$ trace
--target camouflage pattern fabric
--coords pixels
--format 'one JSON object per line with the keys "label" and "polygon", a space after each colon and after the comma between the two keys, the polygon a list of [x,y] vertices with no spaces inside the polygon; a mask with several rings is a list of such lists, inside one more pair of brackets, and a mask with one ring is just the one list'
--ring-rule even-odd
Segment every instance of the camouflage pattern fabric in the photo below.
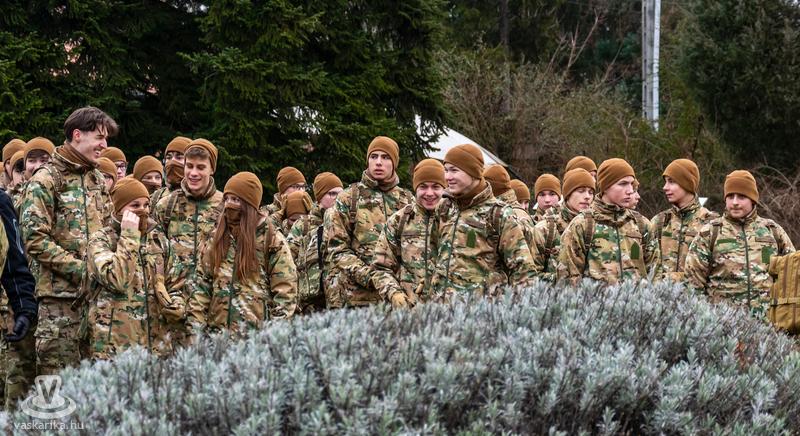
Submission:
{"label": "camouflage pattern fabric", "polygon": [[561,236],[568,225],[578,214],[565,205],[564,206],[551,208],[545,213],[544,218],[537,223],[535,227],[534,242],[536,249],[536,255],[534,259],[534,263],[540,279],[553,283],[557,281],[557,274],[558,260],[561,243]]}
{"label": "camouflage pattern fabric", "polygon": [[36,278],[36,294],[40,304],[36,334],[37,362],[40,374],[53,374],[63,367],[77,365],[80,360],[80,349],[85,349],[80,336],[79,327],[83,310],[71,306],[76,297],[87,292],[88,280],[86,257],[90,235],[104,226],[109,222],[113,208],[100,171],[68,161],[56,148],[52,161],[37,170],[27,184],[20,207],[21,212],[20,227],[23,240],[28,254],[37,265],[32,270]]}
{"label": "camouflage pattern fabric", "polygon": [[[192,196],[186,187],[186,180],[182,181],[182,188],[174,191],[160,200],[156,207],[155,217],[168,239],[171,250],[171,264],[176,274],[185,279],[185,284],[193,280],[201,257],[201,245],[211,238],[223,209],[223,193],[216,190],[213,179],[205,192],[197,197]],[[168,323],[166,334],[177,344],[185,343],[189,336],[188,327],[183,323]],[[188,301],[191,291],[188,287],[184,285],[182,301]],[[171,216],[167,216],[171,201],[174,205]]]}
{"label": "camouflage pattern fabric", "polygon": [[179,184],[176,188],[172,188],[169,186],[164,186],[158,189],[151,194],[150,199],[150,210],[155,211],[158,203],[161,199],[167,197],[173,192],[180,189],[181,189]]}
{"label": "camouflage pattern fabric", "polygon": [[427,210],[416,201],[392,215],[387,222],[385,227],[375,248],[375,260],[372,264],[372,283],[384,300],[391,301],[391,296],[398,292],[403,292],[413,304],[429,300],[430,281],[433,275],[434,247],[431,240],[436,220],[435,212]]}
{"label": "camouflage pattern fabric", "polygon": [[168,331],[156,293],[156,288],[163,285],[165,290],[171,290],[170,295],[174,303],[184,306],[182,277],[172,269],[169,242],[152,219],[147,233],[143,235],[136,229],[121,230],[119,222],[115,220],[111,225],[95,233],[91,238],[89,268],[93,278],[98,284],[97,297],[92,302],[88,316],[89,335],[92,355],[96,359],[111,359],[117,354],[134,345],[140,345],[161,356],[173,350],[171,342],[166,336]]}
{"label": "camouflage pattern fabric", "polygon": [[[796,250],[784,229],[771,220],[759,217],[755,207],[751,214],[741,220],[731,218],[727,213],[721,218],[717,218],[702,227],[699,233],[690,246],[685,265],[686,277],[689,287],[710,297],[712,301],[725,301],[745,307],[749,307],[752,314],[758,319],[766,319],[766,312],[769,305],[769,291],[773,281],[767,270],[772,256],[783,256]],[[716,227],[716,240],[712,242]]]}
{"label": "camouflage pattern fabric", "polygon": [[658,245],[659,255],[659,260],[656,272],[657,276],[677,282],[683,281],[685,261],[689,251],[689,246],[702,227],[713,219],[718,218],[718,214],[710,211],[700,205],[696,197],[693,202],[682,209],[674,206],[667,210],[661,212],[653,217],[650,229]]}
{"label": "camouflage pattern fabric", "polygon": [[[392,182],[381,186],[364,171],[361,181],[347,188],[340,193],[330,211],[325,213],[324,228],[324,239],[327,245],[325,288],[326,300],[329,308],[337,308],[347,305],[358,306],[372,304],[382,301],[380,295],[370,285],[370,266],[375,260],[374,250],[387,219],[393,214],[405,206],[414,202],[414,196],[408,191],[397,186],[399,181],[396,176]],[[352,195],[358,195],[354,222],[350,222]]]}
{"label": "camouflage pattern fabric", "polygon": [[517,220],[513,208],[495,198],[492,194],[490,185],[486,184],[485,188],[466,206],[444,199],[437,209],[439,221],[434,237],[437,242],[437,265],[431,284],[431,298],[435,301],[449,302],[452,298],[474,293],[487,296],[496,296],[505,285],[527,286],[533,283],[536,276],[530,247],[526,243],[523,229]]}
{"label": "camouflage pattern fabric", "polygon": [[541,220],[543,220],[545,215],[547,211],[537,207],[534,211],[534,212],[531,216],[532,219],[534,223],[534,225],[538,224]]}
{"label": "camouflage pattern fabric", "polygon": [[[36,362],[36,340],[34,336],[38,323],[34,320],[31,325],[28,334],[19,342],[8,343],[4,341],[2,347],[5,353],[4,368],[5,373],[2,378],[4,387],[4,394],[5,407],[6,411],[16,410],[17,402],[25,397],[33,385],[37,373]],[[13,317],[4,318],[4,327],[7,332],[13,331],[14,322]]]}
{"label": "camouflage pattern fabric", "polygon": [[[316,203],[308,215],[302,217],[295,222],[288,234],[287,239],[297,269],[298,283],[298,312],[303,313],[309,313],[325,309],[324,291],[321,287],[321,274],[320,261],[324,260],[325,244],[321,240],[319,231],[323,224],[324,210]],[[318,242],[320,242],[318,251]]]}
{"label": "camouflage pattern fabric", "polygon": [[[558,278],[576,284],[584,277],[611,284],[617,283],[625,280],[646,278],[650,268],[654,267],[657,260],[657,253],[655,240],[649,233],[646,223],[637,223],[637,212],[603,202],[599,197],[595,197],[590,210],[581,213],[572,220],[562,235],[559,255]],[[594,225],[593,234],[588,234],[592,230],[587,228],[587,215],[591,215]],[[587,247],[586,240],[591,241]]]}
{"label": "camouflage pattern fabric", "polygon": [[297,303],[297,277],[296,268],[288,245],[283,235],[270,227],[265,219],[257,228],[255,242],[260,269],[257,278],[244,283],[235,276],[236,267],[235,262],[236,240],[231,237],[230,244],[225,258],[216,272],[209,270],[209,249],[203,249],[204,257],[199,267],[188,306],[188,320],[194,331],[218,332],[225,329],[239,335],[243,333],[240,329],[240,322],[247,328],[259,328],[269,319],[288,319],[295,314]]}
{"label": "camouflage pattern fabric", "polygon": [[530,248],[534,248],[534,232],[535,225],[533,219],[517,201],[515,193],[513,189],[509,189],[509,190],[498,196],[496,198],[512,207],[514,211],[516,218],[521,226],[522,227],[526,242]]}

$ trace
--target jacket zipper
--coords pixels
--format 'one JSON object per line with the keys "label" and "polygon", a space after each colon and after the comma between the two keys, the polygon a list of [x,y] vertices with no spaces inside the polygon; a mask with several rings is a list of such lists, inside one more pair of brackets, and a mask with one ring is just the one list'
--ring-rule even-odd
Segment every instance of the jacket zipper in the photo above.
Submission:
{"label": "jacket zipper", "polygon": [[742,223],[742,234],[744,242],[745,260],[745,270],[747,278],[747,290],[748,310],[752,312],[751,297],[752,299],[751,293],[752,289],[751,276],[750,264],[749,255],[749,248],[747,240],[747,234],[745,228],[747,223]]}
{"label": "jacket zipper", "polygon": [[381,191],[382,203],[383,207],[384,221],[385,221],[389,218],[387,217],[386,202],[385,193]]}
{"label": "jacket zipper", "polygon": [[140,263],[142,267],[142,271],[144,290],[145,313],[148,350],[152,350],[151,339],[151,329],[149,307],[148,297],[149,293],[149,289],[147,279],[147,266],[143,251],[147,244],[148,237],[146,233],[142,238],[142,241],[139,250],[139,255]]}
{"label": "jacket zipper", "polygon": [[[618,226],[614,226],[616,234],[617,256],[620,270],[619,271],[619,280],[622,281],[624,277],[624,272],[622,259],[621,254],[621,246],[620,235]],[[617,223],[617,214],[615,211],[614,216],[614,222]]]}
{"label": "jacket zipper", "polygon": [[197,242],[198,224],[199,210],[200,202],[195,203],[195,209],[193,217],[193,237],[194,241],[193,250],[193,262],[191,276],[193,277],[195,272],[197,268],[197,255],[198,249]]}
{"label": "jacket zipper", "polygon": [[684,230],[685,224],[684,217],[680,217],[681,223],[680,221],[680,226],[679,230],[678,239],[677,256],[675,268],[675,272],[680,272],[680,262],[681,250],[684,238]]}
{"label": "jacket zipper", "polygon": [[428,288],[429,284],[428,257],[428,245],[429,227],[430,217],[426,212],[425,221],[425,231],[424,254],[424,266],[425,270],[424,283],[422,293],[424,294]]}
{"label": "jacket zipper", "polygon": [[235,283],[237,271],[237,265],[235,253],[235,245],[233,245],[234,251],[234,257],[232,273],[231,281],[229,287],[229,294],[227,320],[227,327],[230,331],[232,320],[232,316],[233,304],[235,289]]}

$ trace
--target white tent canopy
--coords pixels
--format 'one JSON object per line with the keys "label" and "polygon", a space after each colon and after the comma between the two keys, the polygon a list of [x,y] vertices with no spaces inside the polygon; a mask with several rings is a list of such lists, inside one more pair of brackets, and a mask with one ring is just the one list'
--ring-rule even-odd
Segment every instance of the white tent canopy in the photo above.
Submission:
{"label": "white tent canopy", "polygon": [[482,152],[485,166],[489,166],[494,164],[498,164],[508,168],[508,165],[498,157],[471,139],[458,132],[448,128],[444,128],[443,134],[437,138],[437,140],[430,143],[431,150],[426,153],[426,157],[443,160],[447,152],[452,148],[458,145],[467,143],[476,145]]}

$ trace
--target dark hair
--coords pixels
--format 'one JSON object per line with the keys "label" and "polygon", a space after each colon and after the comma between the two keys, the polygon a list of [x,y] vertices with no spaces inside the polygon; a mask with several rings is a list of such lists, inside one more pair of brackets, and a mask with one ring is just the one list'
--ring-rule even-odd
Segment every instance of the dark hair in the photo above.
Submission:
{"label": "dark hair", "polygon": [[211,160],[211,156],[209,152],[205,148],[199,147],[192,147],[184,153],[184,159],[195,159],[197,158],[202,159],[206,159]]}
{"label": "dark hair", "polygon": [[25,170],[25,163],[26,159],[19,159],[12,168],[12,173],[13,171],[20,172],[24,172]]}
{"label": "dark hair", "polygon": [[76,129],[86,132],[94,131],[99,126],[103,126],[107,131],[107,136],[112,137],[116,135],[118,131],[118,125],[111,117],[101,110],[95,107],[88,106],[76,110],[67,118],[64,124],[64,130],[65,136],[68,141],[72,141],[73,137],[73,131]]}

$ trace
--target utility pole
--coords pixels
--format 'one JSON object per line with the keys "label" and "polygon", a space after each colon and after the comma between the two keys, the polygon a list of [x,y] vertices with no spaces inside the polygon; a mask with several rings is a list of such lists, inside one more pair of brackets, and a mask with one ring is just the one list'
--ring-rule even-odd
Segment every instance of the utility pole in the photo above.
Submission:
{"label": "utility pole", "polygon": [[659,68],[661,0],[642,0],[642,100],[643,114],[657,132],[659,126]]}

